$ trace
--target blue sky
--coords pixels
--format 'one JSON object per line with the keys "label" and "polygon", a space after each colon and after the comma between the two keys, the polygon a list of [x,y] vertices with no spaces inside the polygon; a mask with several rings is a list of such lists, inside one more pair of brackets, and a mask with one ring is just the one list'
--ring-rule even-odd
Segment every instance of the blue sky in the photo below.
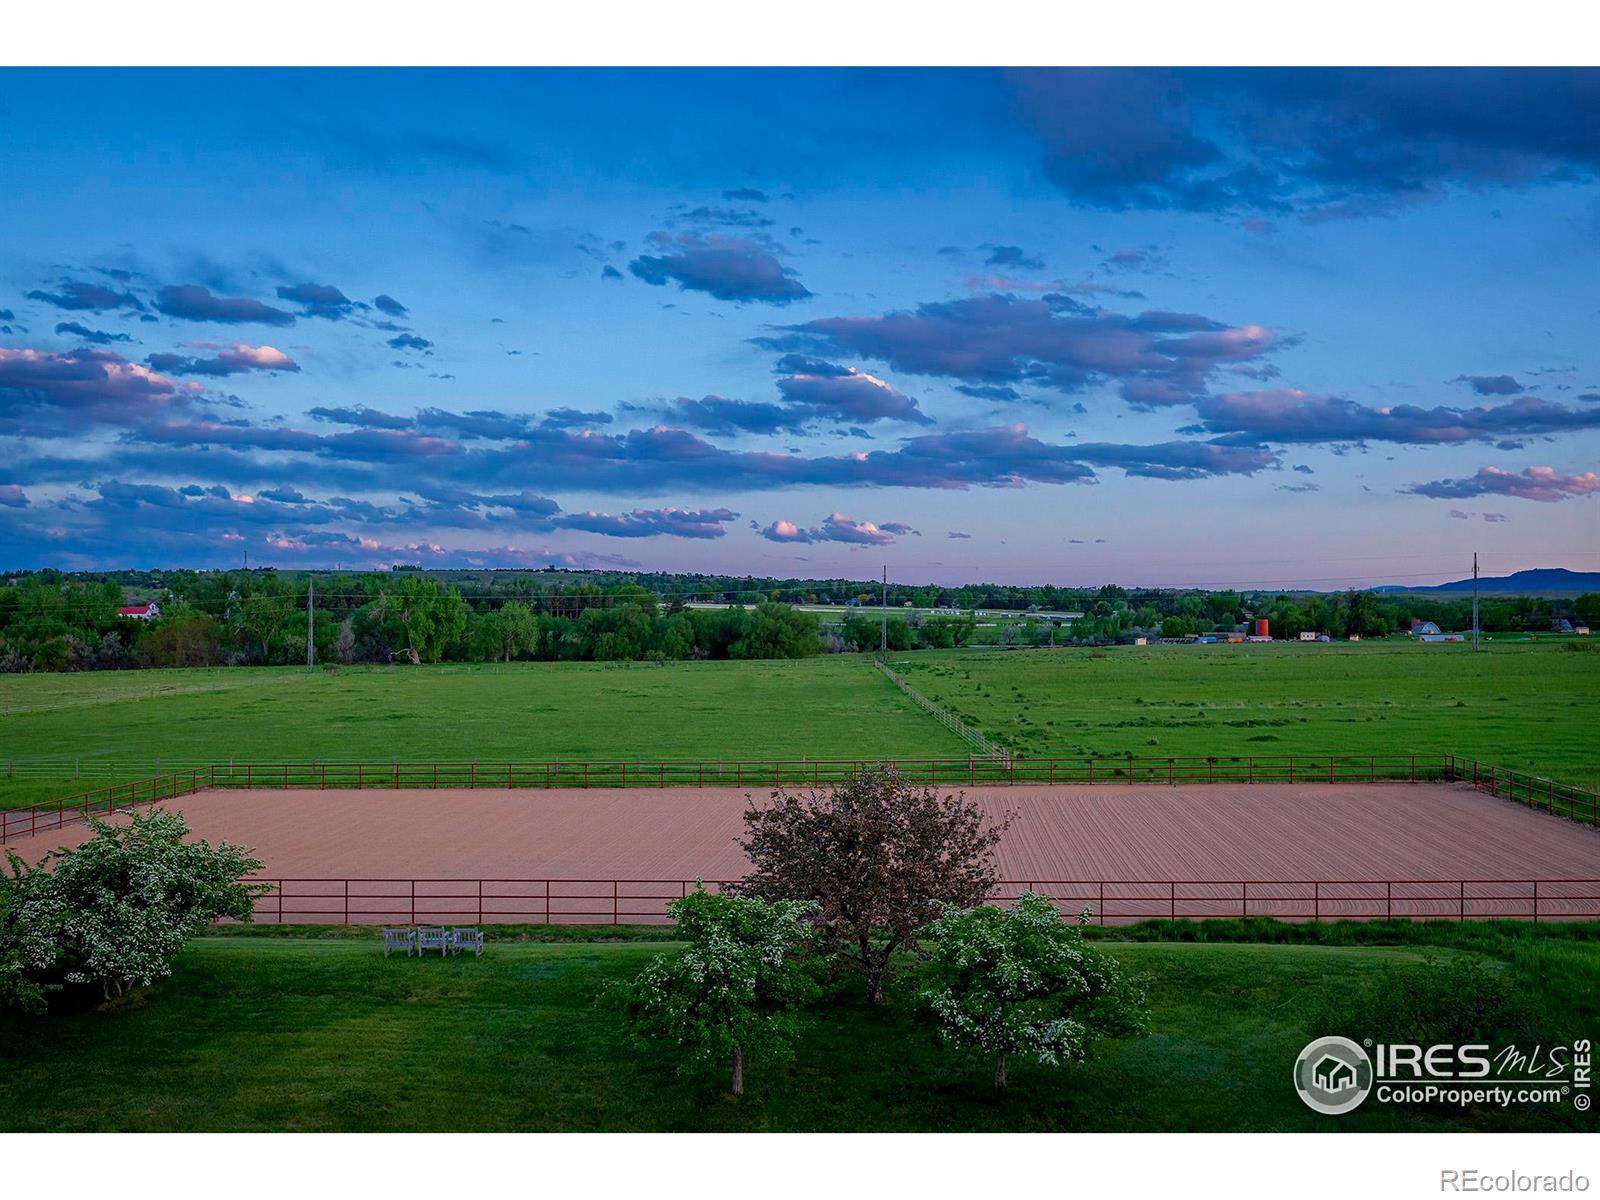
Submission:
{"label": "blue sky", "polygon": [[409,71],[6,70],[0,89],[0,562],[78,568],[252,563],[624,566],[826,576],[890,573],[901,579],[1271,585],[1459,577],[1475,548],[1494,572],[1544,564],[1600,569],[1600,295],[1600,71]]}

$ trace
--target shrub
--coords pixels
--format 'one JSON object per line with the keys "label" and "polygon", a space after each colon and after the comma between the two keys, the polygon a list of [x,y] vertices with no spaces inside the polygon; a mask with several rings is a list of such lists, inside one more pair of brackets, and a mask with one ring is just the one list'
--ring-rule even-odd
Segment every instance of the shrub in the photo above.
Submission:
{"label": "shrub", "polygon": [[1528,1036],[1529,1030],[1508,974],[1474,954],[1448,956],[1428,955],[1422,962],[1387,967],[1352,992],[1315,1010],[1308,1027],[1319,1035],[1331,1033],[1389,1043],[1399,1042],[1426,1045],[1494,1042]]}

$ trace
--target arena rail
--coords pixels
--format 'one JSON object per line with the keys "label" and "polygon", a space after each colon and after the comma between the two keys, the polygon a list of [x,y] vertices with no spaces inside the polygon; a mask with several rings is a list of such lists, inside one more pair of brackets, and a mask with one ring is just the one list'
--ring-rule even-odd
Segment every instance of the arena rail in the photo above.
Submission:
{"label": "arena rail", "polygon": [[1600,793],[1539,776],[1447,754],[1444,758],[1445,779],[1467,782],[1480,791],[1588,824],[1600,824]]}
{"label": "arena rail", "polygon": [[[1026,890],[1050,895],[1064,914],[1088,911],[1093,924],[1114,925],[1153,919],[1193,920],[1251,917],[1317,922],[1341,920],[1407,919],[1568,921],[1600,919],[1600,879],[1547,879],[1539,880],[1096,880],[1001,880],[987,903],[1007,904]],[[256,899],[255,920],[275,924],[662,924],[670,921],[667,904],[692,892],[702,881],[652,879],[262,879],[271,889]],[[732,881],[703,881],[713,891]]]}
{"label": "arena rail", "polygon": [[336,762],[218,765],[209,768],[213,786],[235,788],[326,788],[713,787],[779,787],[842,782],[863,769],[888,765],[912,781],[937,785],[1279,783],[1425,782],[1446,778],[1446,766],[1439,756],[1408,754],[1361,755],[1195,756],[1013,759],[1003,762],[972,754],[964,759],[904,758],[712,760],[383,763]]}
{"label": "arena rail", "polygon": [[1155,785],[1293,783],[1463,782],[1489,794],[1589,824],[1600,824],[1600,793],[1455,755],[1400,754],[1326,755],[1115,757],[993,760],[988,758],[690,760],[669,761],[375,762],[221,763],[180,769],[132,782],[115,784],[36,805],[0,811],[0,843],[62,828],[88,818],[153,804],[212,788],[249,789],[716,787],[798,787],[842,782],[861,769],[888,765],[913,781],[941,786],[1102,784]]}

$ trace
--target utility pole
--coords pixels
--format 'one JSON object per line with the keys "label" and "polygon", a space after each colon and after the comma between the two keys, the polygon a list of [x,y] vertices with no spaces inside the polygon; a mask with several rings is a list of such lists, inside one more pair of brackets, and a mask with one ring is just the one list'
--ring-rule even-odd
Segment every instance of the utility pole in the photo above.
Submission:
{"label": "utility pole", "polygon": [[314,625],[313,621],[314,599],[314,579],[308,576],[307,633],[307,667],[308,673],[314,671]]}
{"label": "utility pole", "polygon": [[880,652],[887,652],[887,569],[885,564],[883,571],[882,612],[882,619],[880,641]]}
{"label": "utility pole", "polygon": [[1479,640],[1479,613],[1478,580],[1479,573],[1477,552],[1474,552],[1473,575],[1473,610],[1472,615],[1473,637],[1473,644],[1475,652],[1480,649]]}

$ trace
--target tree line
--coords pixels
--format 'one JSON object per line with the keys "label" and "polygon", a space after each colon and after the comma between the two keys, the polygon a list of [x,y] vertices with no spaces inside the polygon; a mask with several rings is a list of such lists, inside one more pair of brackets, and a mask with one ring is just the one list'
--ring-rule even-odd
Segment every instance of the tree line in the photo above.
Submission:
{"label": "tree line", "polygon": [[[426,572],[298,573],[259,569],[233,572],[21,573],[0,584],[0,671],[70,671],[156,667],[300,664],[309,657],[323,664],[801,658],[825,652],[957,647],[979,640],[1018,645],[1107,645],[1153,634],[1167,637],[1231,630],[1265,617],[1274,637],[1295,638],[1302,632],[1373,637],[1406,630],[1414,618],[1459,631],[1471,623],[1471,600],[1355,591],[1327,594],[1036,588],[1007,589],[984,585],[953,589],[890,587],[888,610],[867,582],[743,580],[717,576],[592,574],[557,572]],[[1600,593],[1567,600],[1495,595],[1480,601],[1481,628],[1488,632],[1548,629],[1555,618],[1600,624]],[[150,622],[118,615],[118,607],[150,599],[160,607]],[[850,606],[844,619],[822,619],[797,605],[842,602]],[[987,607],[1019,614],[1016,619],[978,619],[973,614]],[[689,607],[698,598],[732,607]],[[1067,623],[1043,614],[1082,613]]]}

